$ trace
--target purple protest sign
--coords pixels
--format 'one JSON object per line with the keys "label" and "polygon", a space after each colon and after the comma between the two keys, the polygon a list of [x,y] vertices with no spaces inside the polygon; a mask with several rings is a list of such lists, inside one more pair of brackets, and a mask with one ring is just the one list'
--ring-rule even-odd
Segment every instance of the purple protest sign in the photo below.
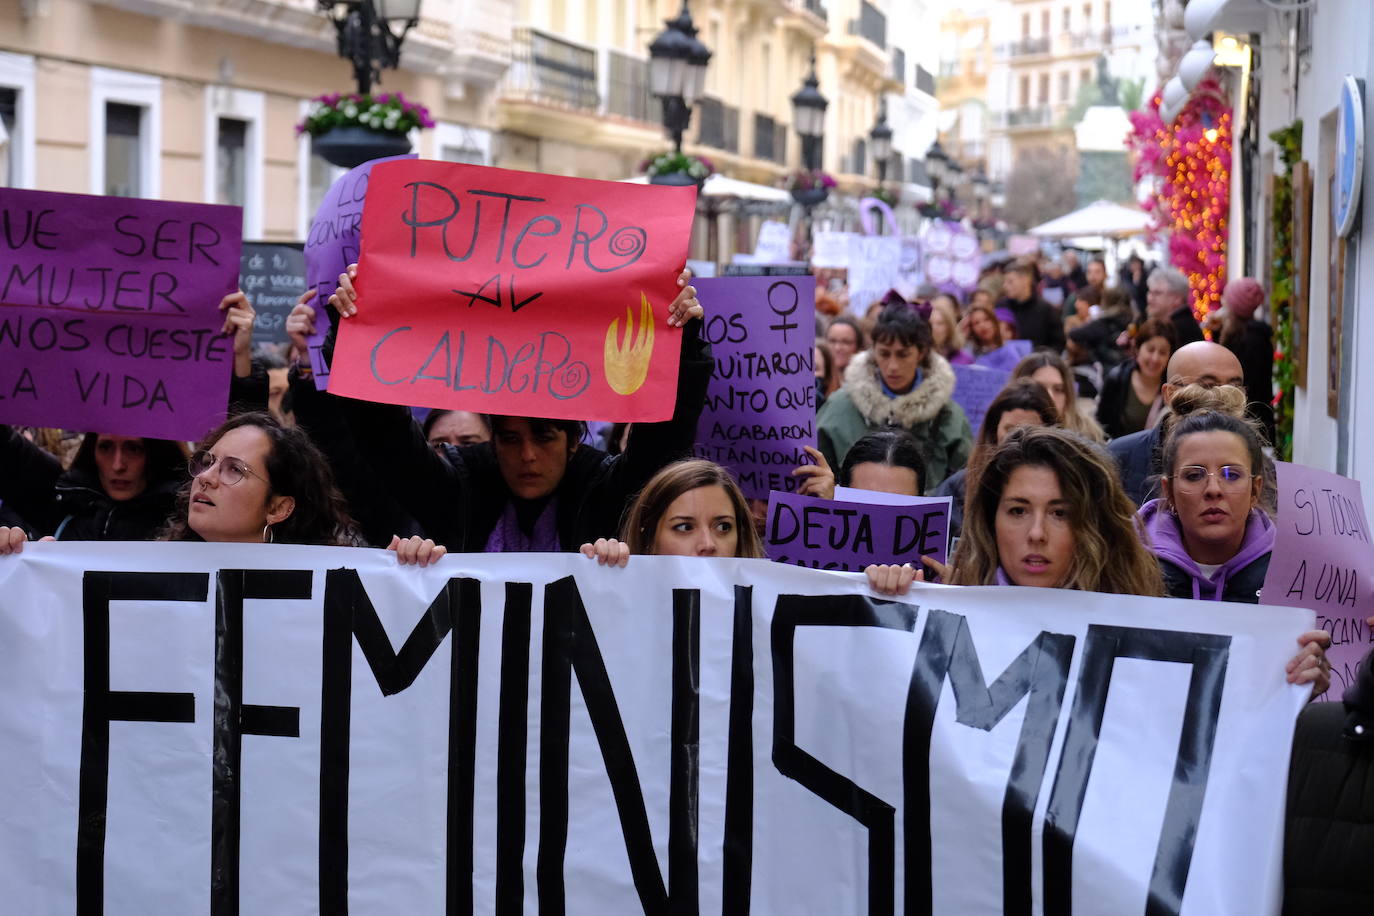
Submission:
{"label": "purple protest sign", "polygon": [[0,420],[11,424],[57,427],[169,439],[196,439],[225,418],[233,339],[220,333],[224,319],[217,305],[237,285],[241,243],[242,209],[234,207],[8,189],[0,189],[0,222],[6,262],[0,270]]}
{"label": "purple protest sign", "polygon": [[317,294],[310,304],[316,311],[315,332],[308,340],[314,380],[317,388],[323,390],[328,388],[329,367],[322,354],[330,325],[325,304],[338,285],[338,276],[359,259],[362,212],[371,170],[376,164],[397,159],[415,159],[415,153],[369,161],[352,169],[335,181],[321,202],[313,221],[304,248],[306,271],[306,289],[315,289]]}
{"label": "purple protest sign", "polygon": [[1276,461],[1278,508],[1276,539],[1261,595],[1263,604],[1305,607],[1317,612],[1316,625],[1332,634],[1332,645],[1327,654],[1332,666],[1332,687],[1328,696],[1337,700],[1354,678],[1357,664],[1374,646],[1374,634],[1365,619],[1374,614],[1374,543],[1364,509],[1360,482],[1306,466]]}
{"label": "purple protest sign", "polygon": [[948,563],[950,498],[927,499],[922,504],[905,506],[839,501],[776,491],[770,494],[766,531],[766,550],[770,560],[818,569],[860,571],[871,564],[918,563],[921,557],[930,557],[942,563]]}
{"label": "purple protest sign", "polygon": [[977,365],[952,365],[957,380],[952,398],[963,409],[976,436],[981,426],[988,407],[1008,382],[1011,374],[1009,370]]}
{"label": "purple protest sign", "polygon": [[814,277],[731,277],[692,281],[707,315],[702,335],[712,344],[715,368],[699,423],[695,453],[730,468],[748,498],[766,499],[771,490],[794,491],[800,482],[790,472],[811,459],[801,446],[815,446],[814,307]]}
{"label": "purple protest sign", "polygon": [[975,357],[973,362],[977,365],[998,369],[1009,370],[1013,369],[1017,363],[1031,352],[1032,342],[1028,340],[1012,340],[1007,342],[1001,347]]}

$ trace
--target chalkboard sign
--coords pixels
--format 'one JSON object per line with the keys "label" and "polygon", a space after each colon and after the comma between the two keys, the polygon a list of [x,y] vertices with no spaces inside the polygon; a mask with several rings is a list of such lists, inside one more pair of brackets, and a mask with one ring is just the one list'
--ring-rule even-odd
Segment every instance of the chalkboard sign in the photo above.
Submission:
{"label": "chalkboard sign", "polygon": [[253,334],[254,345],[287,343],[288,339],[285,326],[288,316],[306,287],[305,264],[302,246],[279,243],[245,242],[242,247],[239,286],[249,297],[257,314]]}

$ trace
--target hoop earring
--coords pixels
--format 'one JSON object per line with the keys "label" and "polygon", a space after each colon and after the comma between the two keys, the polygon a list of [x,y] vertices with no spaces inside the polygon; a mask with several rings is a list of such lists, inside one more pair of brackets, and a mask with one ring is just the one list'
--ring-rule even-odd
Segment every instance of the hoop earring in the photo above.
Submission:
{"label": "hoop earring", "polygon": [[270,522],[264,526],[262,539],[264,543],[273,543],[274,535]]}

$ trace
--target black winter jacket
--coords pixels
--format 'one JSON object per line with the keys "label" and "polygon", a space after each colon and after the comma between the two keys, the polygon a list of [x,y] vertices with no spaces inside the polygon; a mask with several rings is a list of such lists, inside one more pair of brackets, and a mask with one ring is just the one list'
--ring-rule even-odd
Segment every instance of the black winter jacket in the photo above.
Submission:
{"label": "black winter jacket", "polygon": [[1176,335],[1175,351],[1189,343],[1202,341],[1205,339],[1200,326],[1194,316],[1191,307],[1186,304],[1177,309],[1168,316],[1167,320],[1173,323]]}
{"label": "black winter jacket", "polygon": [[1124,424],[1124,411],[1128,398],[1133,397],[1131,375],[1137,364],[1134,359],[1127,359],[1110,370],[1105,376],[1096,414],[1099,423],[1110,439],[1115,439],[1141,431],[1126,428]]}
{"label": "black winter jacket", "polygon": [[[1266,553],[1226,579],[1220,601],[1258,604],[1261,599],[1260,593],[1269,567],[1271,554]],[[1159,563],[1164,580],[1166,594],[1171,597],[1189,599],[1194,597],[1191,575],[1161,556]]]}
{"label": "black winter jacket", "polygon": [[[454,552],[481,552],[512,496],[502,476],[492,443],[446,448],[447,461],[428,445],[418,425],[405,407],[338,398],[363,457],[376,472],[377,481],[418,522],[427,536]],[[656,472],[671,462],[691,456],[713,366],[709,346],[698,338],[699,321],[693,321],[685,328],[673,419],[658,423],[634,423],[625,452],[615,456],[583,444],[570,456],[564,476],[554,495],[558,500],[557,529],[561,549],[571,551],[596,538],[618,536],[622,514],[631,500]]]}
{"label": "black winter jacket", "polygon": [[174,508],[176,491],[181,481],[169,481],[151,486],[138,496],[129,500],[117,501],[107,496],[93,476],[76,468],[63,471],[58,459],[26,439],[11,427],[0,425],[0,498],[8,509],[26,522],[31,533],[39,536],[52,535],[61,540],[151,540],[161,530]]}
{"label": "black winter jacket", "polygon": [[1284,916],[1310,916],[1314,914],[1365,914],[1374,912],[1374,871],[1369,867],[1374,844],[1374,669],[1374,651],[1361,661],[1356,679],[1346,691],[1342,702],[1311,702],[1298,717],[1289,776],[1284,853]]}
{"label": "black winter jacket", "polygon": [[961,536],[966,497],[967,477],[967,467],[957,470],[947,478],[930,494],[934,497],[951,497],[951,508],[949,528],[950,538],[957,538]]}
{"label": "black winter jacket", "polygon": [[1056,353],[1062,352],[1065,345],[1065,336],[1060,311],[1037,295],[1033,295],[1029,300],[1015,300],[1005,297],[997,302],[997,308],[1008,308],[1014,314],[1018,338],[1029,340],[1034,348],[1047,348]]}

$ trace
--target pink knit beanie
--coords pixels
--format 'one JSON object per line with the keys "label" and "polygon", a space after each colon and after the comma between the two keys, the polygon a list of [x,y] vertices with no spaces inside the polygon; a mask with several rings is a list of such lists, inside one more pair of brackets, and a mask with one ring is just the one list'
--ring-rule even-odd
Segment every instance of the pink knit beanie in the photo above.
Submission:
{"label": "pink knit beanie", "polygon": [[1227,283],[1222,294],[1221,301],[1228,311],[1244,321],[1250,319],[1265,300],[1264,288],[1255,280],[1247,277],[1241,277]]}

